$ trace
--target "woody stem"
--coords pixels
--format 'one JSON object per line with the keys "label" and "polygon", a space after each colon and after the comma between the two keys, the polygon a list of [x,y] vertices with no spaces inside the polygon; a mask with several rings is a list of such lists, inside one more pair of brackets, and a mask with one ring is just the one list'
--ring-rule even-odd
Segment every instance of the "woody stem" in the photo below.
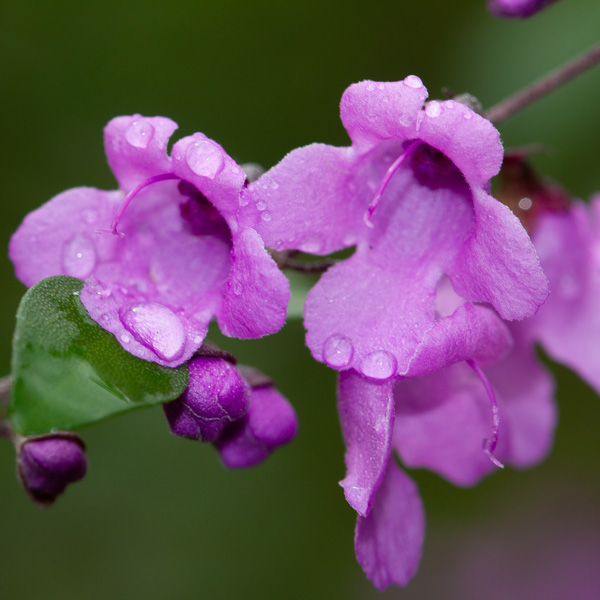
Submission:
{"label": "woody stem", "polygon": [[497,124],[506,120],[524,108],[542,98],[561,86],[584,72],[600,62],[600,43],[571,61],[555,69],[546,75],[520,91],[502,101],[485,111],[484,116],[493,123]]}

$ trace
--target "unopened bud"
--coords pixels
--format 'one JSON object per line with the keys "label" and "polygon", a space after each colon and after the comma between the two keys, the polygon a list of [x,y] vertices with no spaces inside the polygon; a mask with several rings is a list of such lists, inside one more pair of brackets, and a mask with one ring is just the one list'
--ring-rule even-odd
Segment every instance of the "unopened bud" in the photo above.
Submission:
{"label": "unopened bud", "polygon": [[247,413],[250,400],[250,387],[232,363],[222,358],[211,356],[201,356],[191,360],[188,364],[189,368],[189,384],[184,394],[177,399],[162,406],[173,434],[190,439],[206,442],[212,442],[217,440],[226,426],[242,417]]}
{"label": "unopened bud", "polygon": [[34,502],[42,507],[50,506],[58,496],[64,492],[68,484],[73,483],[83,478],[87,470],[87,463],[83,441],[75,434],[66,432],[50,434],[48,436],[25,439],[18,447],[17,470],[20,481]]}
{"label": "unopened bud", "polygon": [[245,417],[227,427],[215,445],[219,452],[223,463],[229,468],[244,468],[253,466],[265,460],[274,449],[289,442],[295,437],[297,430],[297,420],[294,410],[285,397],[280,394],[274,387],[268,385],[257,387],[252,389],[250,408]]}

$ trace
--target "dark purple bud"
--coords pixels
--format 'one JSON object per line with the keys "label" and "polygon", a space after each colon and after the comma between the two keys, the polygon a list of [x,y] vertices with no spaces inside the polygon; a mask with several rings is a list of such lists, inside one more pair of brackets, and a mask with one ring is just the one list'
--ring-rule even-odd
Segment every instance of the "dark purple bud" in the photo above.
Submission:
{"label": "dark purple bud", "polygon": [[75,434],[66,432],[51,434],[47,436],[26,439],[20,444],[18,449],[17,468],[19,479],[33,501],[42,507],[50,506],[58,496],[64,492],[68,484],[73,483],[83,478],[87,470],[87,462],[85,454],[85,446],[80,438]]}
{"label": "dark purple bud", "polygon": [[571,195],[557,183],[539,176],[531,166],[524,155],[517,151],[506,153],[500,173],[498,184],[494,194],[496,198],[508,206],[521,221],[526,230],[531,233],[540,216],[546,213],[566,212],[572,201]]}
{"label": "dark purple bud", "polygon": [[291,441],[295,436],[298,428],[296,416],[294,410],[287,400],[273,386],[260,386],[252,389],[251,404],[247,415],[242,419],[228,426],[219,440],[215,444],[225,465],[229,468],[244,468],[253,466],[265,460],[274,449]]}
{"label": "dark purple bud", "polygon": [[488,7],[491,13],[498,17],[511,18],[525,18],[529,17],[557,0],[488,0]]}
{"label": "dark purple bud", "polygon": [[201,356],[191,360],[188,364],[190,377],[188,386],[183,395],[176,400],[162,405],[173,434],[190,439],[208,442],[217,440],[226,426],[242,417],[247,413],[250,401],[250,387],[232,363],[222,358],[207,356]]}

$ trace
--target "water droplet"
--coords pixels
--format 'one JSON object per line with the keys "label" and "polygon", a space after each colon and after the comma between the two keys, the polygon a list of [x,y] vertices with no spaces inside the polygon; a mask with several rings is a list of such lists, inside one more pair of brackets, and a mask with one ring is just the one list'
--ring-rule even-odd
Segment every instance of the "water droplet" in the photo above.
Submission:
{"label": "water droplet", "polygon": [[266,212],[262,213],[261,217],[263,221],[267,222],[271,221],[271,215],[269,212]]}
{"label": "water droplet", "polygon": [[92,241],[86,236],[79,233],[69,242],[65,246],[63,250],[62,264],[65,274],[82,279],[84,279],[90,275],[96,266],[97,258],[96,250]]}
{"label": "water droplet", "polygon": [[449,109],[454,109],[455,107],[455,102],[452,100],[448,100],[443,104]]}
{"label": "water droplet", "polygon": [[375,90],[375,86],[373,82],[369,82],[366,86],[366,90],[371,92]]}
{"label": "water droplet", "polygon": [[248,195],[242,191],[239,198],[239,206],[243,207],[247,206],[249,202]]}
{"label": "water droplet", "polygon": [[271,189],[273,190],[277,190],[279,188],[279,184],[277,182],[273,181],[271,185]]}
{"label": "water droplet", "polygon": [[521,210],[527,211],[527,210],[531,209],[533,203],[531,199],[527,197],[525,197],[520,200],[519,201],[518,205]]}
{"label": "water droplet", "polygon": [[186,152],[186,161],[191,170],[198,175],[207,177],[213,179],[224,169],[225,162],[222,150],[214,143],[208,140],[198,140],[189,145]]}
{"label": "water droplet", "polygon": [[96,211],[92,209],[88,209],[83,212],[83,217],[84,221],[88,224],[94,224],[97,220],[98,215]]}
{"label": "water droplet", "polygon": [[127,142],[132,146],[143,149],[148,146],[154,134],[154,127],[144,119],[135,119],[129,126],[125,135]]}
{"label": "water droplet", "polygon": [[473,114],[473,112],[467,108],[468,109],[464,110],[463,115],[464,119],[469,120],[472,118]]}
{"label": "water droplet", "polygon": [[313,234],[304,240],[299,247],[299,249],[305,252],[310,253],[317,253],[322,249],[323,245],[323,239],[321,235],[317,234]]}
{"label": "water droplet", "polygon": [[360,366],[360,370],[365,376],[376,379],[388,379],[395,373],[397,365],[396,358],[390,353],[386,351],[376,351],[366,356],[362,361]]}
{"label": "water droplet", "polygon": [[129,334],[125,333],[120,336],[120,341],[123,343],[128,343],[131,341],[131,337]]}
{"label": "water droplet", "polygon": [[193,339],[193,343],[197,345],[201,343],[203,340],[204,339],[200,336],[195,336]]}
{"label": "water droplet", "polygon": [[136,340],[151,350],[160,358],[167,361],[175,360],[181,356],[185,347],[186,335],[184,327],[181,321],[173,311],[161,304],[153,302],[144,302],[131,307],[121,315],[121,321],[128,331],[132,333]]}
{"label": "water droplet", "polygon": [[263,201],[258,201],[256,205],[256,206],[259,211],[263,211],[265,210],[267,206],[265,202]]}
{"label": "water droplet", "polygon": [[423,87],[423,84],[421,80],[418,76],[412,75],[408,75],[403,81],[403,83],[409,87],[416,89]]}
{"label": "water droplet", "polygon": [[333,368],[343,368],[349,365],[353,357],[354,349],[351,340],[346,337],[338,335],[333,335],[328,337],[323,346],[323,358],[326,363]]}
{"label": "water droplet", "polygon": [[426,114],[431,118],[438,117],[442,111],[442,107],[440,103],[436,101],[431,101],[426,104],[425,109]]}

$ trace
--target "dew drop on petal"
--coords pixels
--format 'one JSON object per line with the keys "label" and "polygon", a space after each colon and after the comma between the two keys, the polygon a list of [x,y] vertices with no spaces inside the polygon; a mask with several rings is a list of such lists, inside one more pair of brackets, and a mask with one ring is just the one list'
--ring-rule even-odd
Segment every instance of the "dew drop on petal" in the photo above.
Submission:
{"label": "dew drop on petal", "polygon": [[403,83],[409,87],[416,89],[423,87],[422,81],[418,76],[412,75],[408,75],[403,81]]}
{"label": "dew drop on petal", "polygon": [[207,177],[213,179],[223,170],[225,163],[223,152],[217,145],[208,140],[198,140],[189,145],[186,152],[186,161],[191,170],[198,175]]}
{"label": "dew drop on petal", "polygon": [[463,114],[464,119],[469,120],[472,118],[473,114],[471,110],[468,109],[464,111]]}
{"label": "dew drop on petal", "polygon": [[272,221],[271,220],[271,214],[268,212],[263,212],[261,216],[262,220],[266,222]]}
{"label": "dew drop on petal", "polygon": [[175,360],[181,356],[185,347],[186,335],[184,327],[181,321],[173,311],[161,304],[153,302],[144,302],[132,306],[121,315],[121,320],[126,329],[133,335],[136,340],[151,350],[160,358],[167,361]]}
{"label": "dew drop on petal", "polygon": [[258,201],[256,205],[256,206],[259,211],[263,211],[265,210],[267,206],[265,202],[263,201]]}
{"label": "dew drop on petal", "polygon": [[323,359],[331,368],[343,368],[350,364],[353,356],[354,350],[351,340],[345,336],[333,335],[328,337],[323,346]]}
{"label": "dew drop on petal", "polygon": [[130,342],[131,341],[131,337],[129,334],[125,333],[120,336],[120,341],[125,344]]}
{"label": "dew drop on petal", "polygon": [[397,364],[396,358],[390,353],[386,351],[377,351],[367,355],[362,361],[360,367],[362,374],[368,377],[376,379],[388,379],[396,372]]}
{"label": "dew drop on petal", "polygon": [[431,118],[437,117],[441,114],[442,108],[440,103],[436,101],[432,101],[427,103],[425,107],[425,111],[427,115]]}
{"label": "dew drop on petal", "polygon": [[92,241],[86,236],[79,233],[64,246],[62,259],[62,263],[65,274],[82,279],[84,279],[92,273],[96,265],[97,259],[96,249]]}
{"label": "dew drop on petal", "polygon": [[125,136],[126,140],[131,146],[142,149],[147,148],[154,134],[154,127],[144,119],[136,119],[131,123],[126,131]]}
{"label": "dew drop on petal", "polygon": [[239,205],[240,207],[244,207],[248,205],[249,202],[248,197],[245,193],[242,192],[240,195],[239,200]]}
{"label": "dew drop on petal", "polygon": [[371,92],[375,90],[375,86],[374,83],[370,82],[366,85],[366,90]]}

